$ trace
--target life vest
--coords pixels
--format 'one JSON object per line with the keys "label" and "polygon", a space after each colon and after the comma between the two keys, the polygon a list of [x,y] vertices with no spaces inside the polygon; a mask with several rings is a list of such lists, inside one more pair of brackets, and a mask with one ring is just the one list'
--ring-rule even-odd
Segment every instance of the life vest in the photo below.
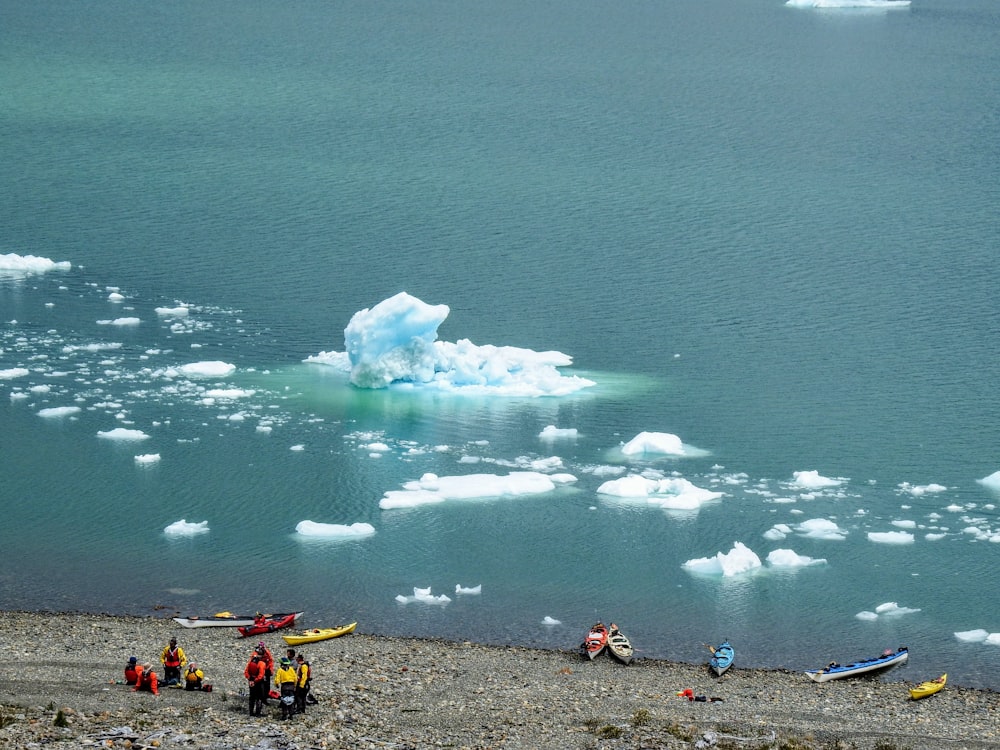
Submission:
{"label": "life vest", "polygon": [[165,654],[164,663],[163,661],[165,667],[179,667],[181,663],[179,657],[178,648],[168,649]]}
{"label": "life vest", "polygon": [[311,679],[311,668],[308,661],[303,661],[298,668],[298,673],[297,686],[300,688],[305,688],[309,686]]}

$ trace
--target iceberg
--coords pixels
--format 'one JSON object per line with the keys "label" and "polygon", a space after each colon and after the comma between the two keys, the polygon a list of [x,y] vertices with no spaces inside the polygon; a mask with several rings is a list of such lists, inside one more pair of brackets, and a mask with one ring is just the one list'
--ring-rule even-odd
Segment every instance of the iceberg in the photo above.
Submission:
{"label": "iceberg", "polygon": [[307,358],[306,362],[331,366],[350,372],[350,382],[358,388],[377,389],[398,385],[465,394],[520,397],[563,396],[594,385],[593,381],[577,376],[564,376],[557,368],[572,365],[572,359],[563,353],[554,351],[541,352],[517,347],[477,346],[465,338],[454,343],[438,341],[438,328],[451,311],[447,305],[429,305],[404,291],[374,306],[355,313],[344,331],[345,352],[323,352]]}
{"label": "iceberg", "polygon": [[436,596],[431,593],[431,587],[422,588],[418,587],[413,587],[413,596],[396,595],[395,600],[401,604],[407,604],[416,602],[445,605],[451,602],[451,598],[444,594]]}
{"label": "iceberg", "polygon": [[759,556],[740,542],[735,542],[731,551],[727,553],[719,552],[714,556],[689,560],[683,563],[682,567],[690,572],[708,575],[720,575],[724,577],[730,577],[750,572],[763,566]]}
{"label": "iceberg", "polygon": [[685,478],[657,478],[633,474],[628,476],[604,482],[597,489],[598,494],[624,498],[644,498],[649,503],[669,510],[696,510],[704,503],[723,497],[723,493],[698,487]]}
{"label": "iceberg", "polygon": [[512,472],[507,475],[478,474],[440,477],[431,473],[424,474],[419,480],[405,483],[402,490],[386,491],[378,506],[383,509],[407,508],[453,500],[474,500],[542,494],[554,490],[558,483],[568,483],[576,479],[570,475],[559,475],[552,477],[536,472]]}
{"label": "iceberg", "polygon": [[193,536],[209,532],[208,521],[189,523],[184,518],[165,527],[164,534],[171,536]]}
{"label": "iceberg", "polygon": [[8,254],[0,254],[0,276],[27,276],[31,274],[40,274],[55,270],[71,270],[71,262],[55,262],[47,258],[30,255],[23,256],[13,253]]}
{"label": "iceberg", "polygon": [[353,538],[369,536],[375,533],[375,528],[370,523],[358,522],[348,525],[338,524],[320,523],[309,520],[303,520],[296,525],[295,530],[300,536],[314,538]]}

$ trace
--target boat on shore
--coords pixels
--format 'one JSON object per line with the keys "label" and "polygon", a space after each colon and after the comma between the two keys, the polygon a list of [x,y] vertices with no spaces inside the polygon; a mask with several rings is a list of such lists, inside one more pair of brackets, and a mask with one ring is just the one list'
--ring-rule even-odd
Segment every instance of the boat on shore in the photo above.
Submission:
{"label": "boat on shore", "polygon": [[727,640],[716,647],[708,646],[712,653],[709,663],[710,668],[717,676],[721,676],[732,666],[735,656],[735,650]]}
{"label": "boat on shore", "polygon": [[615,623],[611,623],[610,630],[607,639],[607,651],[614,659],[627,666],[633,661],[634,655],[634,651],[629,638],[622,633]]}
{"label": "boat on shore", "polygon": [[238,629],[241,637],[246,637],[264,634],[292,626],[304,613],[301,612],[276,615],[263,615],[257,616],[252,624],[248,626],[240,626]]}
{"label": "boat on shore", "polygon": [[927,697],[941,691],[945,687],[947,680],[947,675],[946,673],[933,680],[925,681],[909,689],[909,693],[912,700],[916,700]]}
{"label": "boat on shore", "polygon": [[811,679],[817,682],[821,682],[857,676],[863,674],[886,669],[906,662],[908,658],[908,648],[903,646],[894,651],[888,650],[880,656],[843,665],[833,662],[821,669],[809,670],[805,672]]}
{"label": "boat on shore", "polygon": [[220,612],[210,616],[173,617],[173,620],[182,626],[188,628],[217,627],[236,627],[253,625],[256,615],[235,615],[229,612]]}
{"label": "boat on shore", "polygon": [[601,622],[597,622],[588,632],[581,646],[582,651],[591,661],[606,650],[608,639],[608,631],[606,626]]}
{"label": "boat on shore", "polygon": [[314,629],[307,630],[297,634],[281,636],[288,646],[294,646],[306,644],[339,637],[353,632],[357,625],[357,621],[349,624],[339,626],[334,628]]}

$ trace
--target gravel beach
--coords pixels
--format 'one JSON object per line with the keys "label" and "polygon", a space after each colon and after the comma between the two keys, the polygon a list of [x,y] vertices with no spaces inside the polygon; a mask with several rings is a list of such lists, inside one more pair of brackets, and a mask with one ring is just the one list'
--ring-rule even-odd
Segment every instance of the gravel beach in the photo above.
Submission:
{"label": "gravel beach", "polygon": [[[641,659],[626,668],[605,656],[589,663],[575,651],[554,651],[355,634],[301,647],[314,669],[317,704],[290,721],[281,721],[274,700],[261,718],[248,716],[242,668],[258,638],[239,639],[232,628],[184,629],[168,618],[3,612],[0,633],[0,747],[31,748],[47,746],[129,748],[168,747],[289,749],[322,748],[756,748],[927,748],[1000,748],[1000,693],[949,685],[941,693],[920,701],[909,701],[906,682],[881,683],[876,677],[815,684],[802,673],[734,668],[719,679],[704,666]],[[120,681],[129,655],[154,664],[162,677],[158,655],[173,635],[215,688],[209,693],[162,688],[159,696],[133,692]],[[277,633],[262,637],[277,658],[287,647]],[[692,702],[676,694],[687,688],[718,701]]]}

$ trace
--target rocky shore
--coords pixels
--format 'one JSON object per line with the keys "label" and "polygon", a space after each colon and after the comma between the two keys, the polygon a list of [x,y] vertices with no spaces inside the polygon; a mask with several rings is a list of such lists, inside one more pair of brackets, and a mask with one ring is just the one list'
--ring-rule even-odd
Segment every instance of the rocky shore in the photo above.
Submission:
{"label": "rocky shore", "polygon": [[[21,748],[60,747],[260,749],[353,748],[785,748],[933,749],[1000,748],[1000,693],[950,686],[930,699],[909,701],[905,682],[884,683],[873,677],[817,685],[800,673],[732,668],[723,678],[712,677],[705,666],[642,659],[625,668],[605,656],[589,663],[573,651],[552,651],[355,634],[301,647],[314,668],[317,703],[291,721],[281,721],[273,700],[264,717],[248,717],[242,668],[257,638],[239,639],[231,628],[183,629],[170,619],[120,617],[104,615],[3,612],[0,617],[0,747]],[[119,681],[130,654],[153,664],[171,636],[176,636],[189,659],[196,660],[214,689],[210,694],[165,688],[158,696],[134,692]],[[278,657],[287,648],[277,633],[262,638]],[[676,694],[687,688],[718,701],[692,702]]]}

